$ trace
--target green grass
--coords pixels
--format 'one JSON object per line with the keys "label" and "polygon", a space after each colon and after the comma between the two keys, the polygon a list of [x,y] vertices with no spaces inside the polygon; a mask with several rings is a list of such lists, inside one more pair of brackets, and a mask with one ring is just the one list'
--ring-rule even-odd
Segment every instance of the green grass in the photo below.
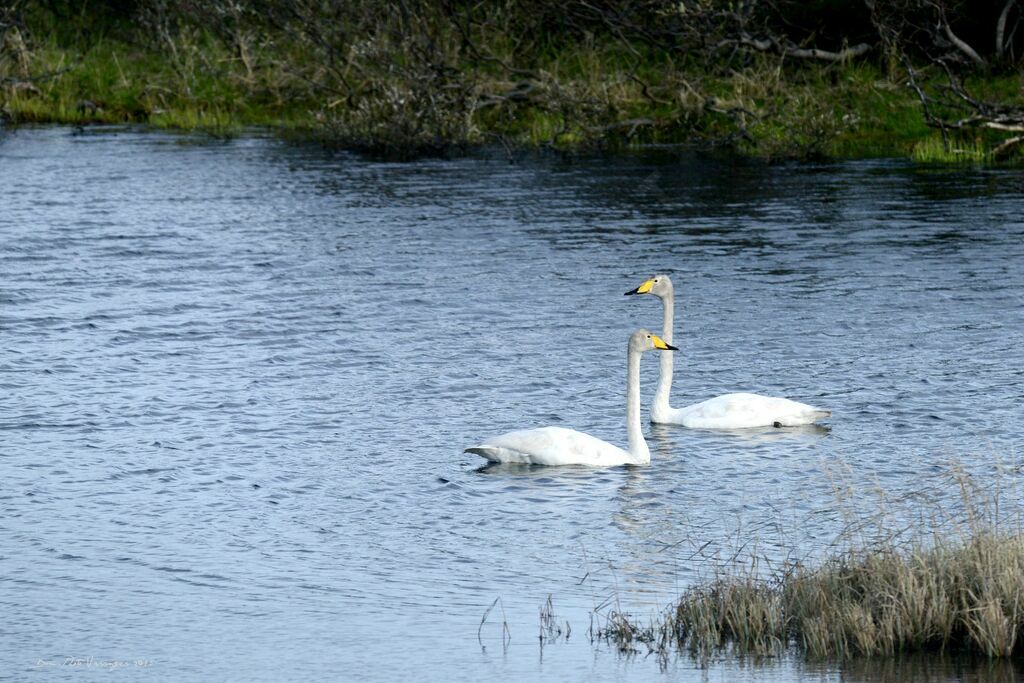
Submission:
{"label": "green grass", "polygon": [[0,61],[0,76],[17,79],[28,73],[35,78],[20,86],[0,88],[0,105],[9,119],[16,122],[79,124],[140,122],[163,128],[204,131],[224,135],[236,134],[247,126],[276,126],[289,129],[311,128],[316,124],[314,112],[321,105],[309,97],[308,87],[283,77],[278,64],[271,64],[254,77],[215,38],[196,32],[184,32],[176,42],[176,50],[172,53],[102,37],[90,42],[83,39],[70,44],[58,41],[55,33],[34,41],[22,57],[30,68],[20,69],[17,60]]}
{"label": "green grass", "polygon": [[[532,75],[506,73],[496,61],[471,58],[451,31],[436,32],[439,50],[456,69],[437,80],[433,70],[418,64],[409,47],[378,35],[362,44],[366,55],[348,73],[344,89],[313,45],[279,35],[235,37],[233,44],[201,28],[181,26],[155,43],[151,34],[141,41],[130,26],[104,27],[86,22],[76,31],[40,11],[29,36],[0,53],[0,78],[42,77],[18,86],[0,86],[0,109],[9,121],[75,124],[137,122],[164,128],[206,131],[215,135],[235,135],[248,126],[272,127],[345,146],[409,151],[494,143],[525,147],[628,149],[654,144],[724,145],[746,155],[768,159],[894,156],[930,163],[995,163],[988,151],[1000,142],[999,135],[983,135],[945,150],[925,123],[915,94],[902,82],[903,74],[880,59],[846,64],[821,64],[755,56],[742,70],[709,72],[706,65],[641,45],[635,53],[614,40],[602,42],[592,36],[568,43],[537,42],[525,59],[502,32],[477,37],[497,59],[526,66]],[[1002,77],[968,82],[983,96],[1019,98],[1019,77]]]}
{"label": "green grass", "polygon": [[171,111],[151,114],[148,119],[149,124],[159,128],[203,131],[221,137],[232,137],[237,135],[242,131],[243,125],[237,121],[229,112],[217,109],[208,110],[204,109],[179,109]]}
{"label": "green grass", "polygon": [[919,141],[913,146],[912,157],[917,162],[932,164],[985,164],[993,161],[990,149],[978,140],[951,140],[947,147],[941,137],[936,135]]}

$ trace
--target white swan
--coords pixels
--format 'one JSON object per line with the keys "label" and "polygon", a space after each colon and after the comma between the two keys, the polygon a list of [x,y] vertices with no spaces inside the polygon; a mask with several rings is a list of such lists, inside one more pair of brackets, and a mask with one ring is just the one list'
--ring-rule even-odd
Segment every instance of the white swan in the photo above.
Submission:
{"label": "white swan", "polygon": [[[748,393],[732,393],[723,395],[681,408],[671,408],[669,402],[673,373],[673,357],[666,353],[661,359],[659,383],[652,404],[650,414],[652,423],[676,424],[691,428],[716,429],[733,429],[772,426],[778,427],[810,424],[830,416],[832,412],[784,398],[769,397]],[[670,345],[673,339],[674,292],[672,282],[667,275],[659,274],[646,281],[635,289],[624,293],[628,295],[653,294],[662,300],[664,312],[663,339]]]}
{"label": "white swan", "polygon": [[550,466],[576,464],[603,467],[627,464],[642,465],[650,463],[650,453],[642,432],[640,416],[640,399],[639,378],[641,353],[652,349],[677,350],[652,333],[642,328],[631,335],[627,349],[627,392],[626,419],[628,434],[628,451],[579,431],[555,426],[515,431],[485,440],[482,444],[464,449],[494,462],[515,463]]}

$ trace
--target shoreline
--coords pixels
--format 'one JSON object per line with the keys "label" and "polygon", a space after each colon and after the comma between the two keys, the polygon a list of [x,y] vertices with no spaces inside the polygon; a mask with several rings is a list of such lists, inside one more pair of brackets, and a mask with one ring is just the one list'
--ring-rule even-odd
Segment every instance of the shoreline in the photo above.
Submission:
{"label": "shoreline", "polygon": [[[133,124],[233,138],[256,126],[280,136],[396,159],[456,155],[467,149],[496,146],[509,156],[542,149],[564,154],[619,153],[655,148],[691,149],[773,162],[879,158],[960,164],[1004,166],[1024,164],[1024,155],[1014,148],[1003,149],[1007,134],[985,127],[952,132],[929,125],[916,89],[942,91],[945,76],[922,67],[920,82],[908,78],[891,56],[872,49],[845,60],[821,62],[754,53],[737,67],[700,61],[643,45],[587,34],[540,46],[523,56],[507,45],[508,35],[481,25],[482,39],[491,40],[486,53],[450,34],[451,17],[429,15],[425,26],[405,27],[401,42],[363,26],[366,56],[348,56],[344,71],[329,65],[339,48],[312,45],[308,36],[278,31],[256,21],[243,33],[227,33],[187,15],[158,26],[160,42],[153,42],[147,28],[114,16],[85,28],[63,26],[57,17],[43,12],[27,16],[22,27],[8,29],[0,47],[0,121],[9,126],[37,123],[76,125]],[[965,86],[987,102],[1020,100],[1020,74],[988,74],[966,79]],[[437,43],[428,56],[412,50],[421,32]]]}

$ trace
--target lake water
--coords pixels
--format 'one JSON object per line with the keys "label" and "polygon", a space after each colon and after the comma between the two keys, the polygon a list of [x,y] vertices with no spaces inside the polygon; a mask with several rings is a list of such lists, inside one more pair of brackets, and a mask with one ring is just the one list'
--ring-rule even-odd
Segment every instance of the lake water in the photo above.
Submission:
{"label": "lake water", "polygon": [[[0,133],[0,634],[0,671],[19,679],[306,680],[318,679],[443,680],[947,680],[963,672],[916,662],[894,678],[886,667],[716,661],[704,670],[688,658],[625,657],[587,635],[612,608],[654,617],[686,586],[732,558],[813,559],[874,532],[852,524],[881,510],[885,523],[941,521],[961,515],[957,470],[1009,511],[1021,503],[1024,474],[1024,172],[917,168],[896,161],[770,166],[686,155],[583,159],[482,157],[392,164],[256,136],[228,141],[119,129],[27,128]],[[644,468],[488,468],[462,448],[506,430],[559,423],[624,445],[624,342],[637,326],[660,330],[660,303],[652,297],[622,297],[656,271],[672,274],[677,293],[675,406],[737,389],[785,396],[834,410],[829,429],[701,432],[645,424],[653,460]],[[540,644],[540,610],[550,595],[554,614],[572,633]],[[644,402],[653,393],[658,361],[646,354],[642,372]],[[1021,672],[1002,666],[997,680],[1014,680]]]}

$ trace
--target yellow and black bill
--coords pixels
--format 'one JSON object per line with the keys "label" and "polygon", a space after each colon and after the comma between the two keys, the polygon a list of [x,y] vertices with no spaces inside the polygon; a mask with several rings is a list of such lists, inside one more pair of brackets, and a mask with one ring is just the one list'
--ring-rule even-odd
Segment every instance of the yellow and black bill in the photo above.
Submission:
{"label": "yellow and black bill", "polygon": [[672,351],[679,350],[678,348],[668,344],[662,340],[658,335],[652,334],[651,337],[652,340],[656,349],[665,350],[670,350]]}
{"label": "yellow and black bill", "polygon": [[634,295],[645,294],[650,292],[654,284],[654,278],[649,279],[633,290],[628,291],[623,295]]}

